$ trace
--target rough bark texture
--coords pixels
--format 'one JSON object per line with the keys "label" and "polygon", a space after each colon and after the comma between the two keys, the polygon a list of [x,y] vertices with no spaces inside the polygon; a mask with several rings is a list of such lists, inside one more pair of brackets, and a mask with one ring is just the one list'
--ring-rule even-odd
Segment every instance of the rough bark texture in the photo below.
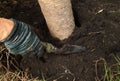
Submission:
{"label": "rough bark texture", "polygon": [[61,40],[65,39],[69,37],[73,31],[75,26],[74,21],[72,9],[71,5],[71,1],[69,0],[38,0],[39,3],[42,11],[47,23],[49,29],[52,36],[60,39]]}

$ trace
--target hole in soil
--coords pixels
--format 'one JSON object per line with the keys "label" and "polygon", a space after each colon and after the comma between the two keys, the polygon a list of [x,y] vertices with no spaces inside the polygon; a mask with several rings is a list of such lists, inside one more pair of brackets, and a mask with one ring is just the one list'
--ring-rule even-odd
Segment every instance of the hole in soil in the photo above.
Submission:
{"label": "hole in soil", "polygon": [[81,27],[81,24],[79,20],[78,21],[78,16],[77,16],[75,11],[73,12],[74,18],[74,19],[76,27]]}

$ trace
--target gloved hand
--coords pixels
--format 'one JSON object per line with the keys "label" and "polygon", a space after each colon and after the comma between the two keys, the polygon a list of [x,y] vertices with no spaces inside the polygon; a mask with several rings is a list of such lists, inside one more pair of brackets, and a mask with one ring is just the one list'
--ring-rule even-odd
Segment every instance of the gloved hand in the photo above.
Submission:
{"label": "gloved hand", "polygon": [[9,52],[16,55],[17,54],[24,55],[28,54],[27,55],[31,56],[35,54],[40,57],[46,52],[47,53],[64,54],[77,53],[83,51],[85,51],[85,48],[81,46],[73,45],[65,45],[61,48],[57,48],[51,44],[47,42],[43,42],[39,39],[37,35],[32,28],[33,27],[29,25],[20,21],[14,19],[8,20],[9,19],[0,18],[0,41],[4,43]]}
{"label": "gloved hand", "polygon": [[44,53],[45,47],[42,45],[40,40],[32,28],[33,27],[29,25],[20,21],[13,19],[6,19],[0,18],[0,41],[4,43],[6,47],[11,54],[15,54],[15,55],[17,54],[24,55],[28,54],[26,55],[32,55],[36,54],[40,56],[42,56]]}
{"label": "gloved hand", "polygon": [[54,53],[58,48],[51,44],[52,43],[45,42],[41,42],[41,43],[45,48],[45,52],[48,53]]}

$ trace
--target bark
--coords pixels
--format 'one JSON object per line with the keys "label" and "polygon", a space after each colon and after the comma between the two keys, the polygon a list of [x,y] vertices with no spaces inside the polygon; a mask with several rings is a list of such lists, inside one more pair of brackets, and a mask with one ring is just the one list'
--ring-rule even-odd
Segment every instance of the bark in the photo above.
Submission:
{"label": "bark", "polygon": [[71,3],[71,0],[38,0],[40,6],[42,11],[45,18],[50,32],[52,36],[61,39],[59,40],[63,40],[69,37],[72,33],[75,27],[73,15]]}

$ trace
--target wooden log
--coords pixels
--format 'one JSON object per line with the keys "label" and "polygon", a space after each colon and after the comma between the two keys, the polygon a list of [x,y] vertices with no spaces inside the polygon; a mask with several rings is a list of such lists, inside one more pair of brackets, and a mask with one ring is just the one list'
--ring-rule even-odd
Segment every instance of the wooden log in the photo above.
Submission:
{"label": "wooden log", "polygon": [[72,33],[75,27],[75,25],[73,15],[71,3],[71,0],[38,0],[40,6],[42,11],[45,18],[50,32],[52,36],[61,39],[59,40],[63,40],[69,37]]}

